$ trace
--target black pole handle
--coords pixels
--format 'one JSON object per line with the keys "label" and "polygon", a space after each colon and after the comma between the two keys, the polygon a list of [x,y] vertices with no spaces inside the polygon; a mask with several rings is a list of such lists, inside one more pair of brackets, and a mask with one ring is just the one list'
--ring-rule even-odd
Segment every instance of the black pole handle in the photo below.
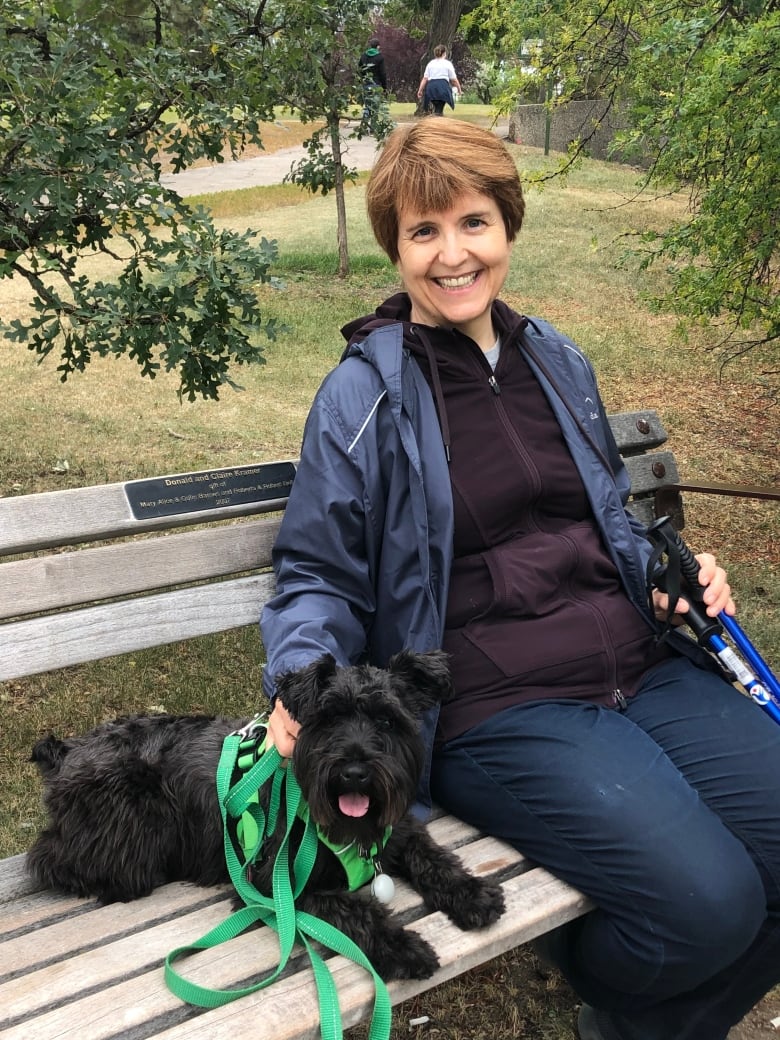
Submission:
{"label": "black pole handle", "polygon": [[703,600],[704,588],[698,581],[700,566],[692,552],[679,533],[674,527],[669,516],[663,516],[655,521],[648,529],[648,535],[655,545],[662,539],[667,548],[672,547],[676,550],[679,557],[680,572],[688,586],[688,590],[693,598],[699,601]]}
{"label": "black pole handle", "polygon": [[[720,621],[707,615],[703,599],[705,587],[698,582],[700,567],[695,557],[679,533],[674,527],[669,516],[663,516],[648,527],[648,536],[654,545],[662,547],[666,551],[668,559],[672,555],[678,562],[680,573],[685,582],[685,597],[688,601],[689,609],[684,619],[696,635],[700,645],[707,647],[711,636],[723,634],[723,627]],[[663,591],[667,591],[665,577],[668,565],[657,573],[654,583]]]}

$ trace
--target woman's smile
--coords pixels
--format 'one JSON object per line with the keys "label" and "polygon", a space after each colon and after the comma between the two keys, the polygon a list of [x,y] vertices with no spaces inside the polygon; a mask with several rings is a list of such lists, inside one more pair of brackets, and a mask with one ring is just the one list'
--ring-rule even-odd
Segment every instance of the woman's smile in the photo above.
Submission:
{"label": "woman's smile", "polygon": [[445,277],[433,279],[442,287],[449,290],[461,289],[472,285],[479,275],[477,271],[475,273],[454,277]]}

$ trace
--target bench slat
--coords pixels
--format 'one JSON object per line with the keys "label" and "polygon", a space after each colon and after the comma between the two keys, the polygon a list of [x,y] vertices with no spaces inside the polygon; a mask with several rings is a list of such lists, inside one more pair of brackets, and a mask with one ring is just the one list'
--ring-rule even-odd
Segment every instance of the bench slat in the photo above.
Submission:
{"label": "bench slat", "polygon": [[678,471],[674,455],[668,451],[662,451],[647,455],[642,455],[625,459],[625,464],[631,480],[632,495],[654,494],[656,490],[666,484],[677,480]]}
{"label": "bench slat", "polygon": [[254,624],[259,620],[261,605],[274,591],[274,574],[268,573],[174,591],[53,616],[36,618],[7,624],[2,627],[0,643],[0,681],[11,679],[98,659]]}
{"label": "bench slat", "polygon": [[119,544],[3,563],[0,591],[0,620],[144,592],[270,567],[272,545],[279,528],[279,518],[256,520]]}
{"label": "bench slat", "polygon": [[619,450],[623,454],[634,454],[658,447],[668,441],[668,435],[656,411],[651,409],[626,413],[611,413],[607,417]]}
{"label": "bench slat", "polygon": [[280,511],[285,507],[286,497],[260,502],[252,502],[148,519],[135,519],[132,514],[123,482],[90,487],[70,489],[15,497],[0,498],[0,556],[18,554],[53,547],[179,527],[261,513]]}
{"label": "bench slat", "polygon": [[[44,928],[28,937],[36,941],[40,956],[45,953],[49,963],[25,977],[0,986],[0,1005],[6,1021],[45,1012],[61,1003],[65,1003],[64,1014],[72,1014],[67,1004],[73,993],[85,988],[106,987],[143,970],[153,970],[170,951],[190,938],[194,940],[226,919],[230,912],[230,901],[227,892],[222,902],[190,912],[184,911],[175,918],[156,925],[138,919],[135,932],[113,940],[105,935],[104,915],[98,911],[80,916],[75,939],[73,926]],[[81,953],[73,951],[76,943],[88,944],[93,941],[100,944]],[[13,942],[12,950],[19,946],[24,957],[30,952],[23,943]],[[269,943],[268,964],[273,955]]]}
{"label": "bench slat", "polygon": [[[63,950],[73,954],[80,950],[89,951],[89,956],[101,952],[89,948],[113,943],[127,933],[150,928],[154,921],[162,923],[174,918],[181,920],[190,913],[212,914],[212,906],[218,906],[217,919],[225,918],[230,910],[230,888],[200,888],[181,882],[164,886],[143,899],[99,907],[95,900],[61,896],[48,892],[50,913],[59,914],[57,919],[44,920],[42,926],[13,940],[13,963],[15,971],[28,970],[56,959]],[[79,911],[63,918],[59,912],[59,904],[56,900]],[[11,914],[3,923],[3,930],[16,931],[17,923]],[[55,967],[54,974],[61,975],[59,967]],[[136,963],[129,957],[125,965]]]}
{"label": "bench slat", "polygon": [[[643,500],[632,500],[629,504],[629,509],[635,518],[647,527],[652,523],[655,518],[653,507],[652,499],[647,499]],[[681,525],[676,525],[679,531]]]}
{"label": "bench slat", "polygon": [[20,854],[0,860],[0,920],[3,919],[4,912],[3,904],[32,893],[39,888],[26,872],[24,866],[25,854]]}
{"label": "bench slat", "polygon": [[47,890],[20,897],[2,906],[3,920],[3,933],[8,934],[31,930],[42,925],[51,925],[58,919],[72,914],[77,915],[89,901],[75,896],[68,898]]}

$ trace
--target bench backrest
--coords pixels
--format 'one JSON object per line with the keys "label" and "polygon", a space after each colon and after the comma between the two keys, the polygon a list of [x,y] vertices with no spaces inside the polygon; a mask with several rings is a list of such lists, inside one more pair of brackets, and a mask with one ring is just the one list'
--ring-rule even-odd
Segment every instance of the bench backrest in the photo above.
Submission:
{"label": "bench backrest", "polygon": [[[263,602],[272,594],[271,552],[296,466],[292,461],[251,465],[0,499],[0,681],[257,623]],[[668,437],[654,410],[610,415],[610,423],[632,479],[632,510],[646,524],[654,519],[654,493],[662,485],[680,480],[672,453],[656,450]]]}

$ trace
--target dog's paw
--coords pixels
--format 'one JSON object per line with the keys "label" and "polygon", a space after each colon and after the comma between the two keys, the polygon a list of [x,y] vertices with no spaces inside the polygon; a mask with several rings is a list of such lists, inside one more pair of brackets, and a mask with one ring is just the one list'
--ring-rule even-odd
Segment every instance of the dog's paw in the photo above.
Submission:
{"label": "dog's paw", "polygon": [[392,945],[388,944],[380,951],[376,951],[374,966],[383,980],[388,981],[395,979],[429,979],[439,966],[438,956],[428,942],[412,931],[400,930],[393,938]]}
{"label": "dog's paw", "polygon": [[470,930],[487,927],[499,919],[505,909],[505,903],[503,890],[499,882],[491,878],[469,877],[451,893],[453,898],[445,911],[450,919],[462,930]]}

